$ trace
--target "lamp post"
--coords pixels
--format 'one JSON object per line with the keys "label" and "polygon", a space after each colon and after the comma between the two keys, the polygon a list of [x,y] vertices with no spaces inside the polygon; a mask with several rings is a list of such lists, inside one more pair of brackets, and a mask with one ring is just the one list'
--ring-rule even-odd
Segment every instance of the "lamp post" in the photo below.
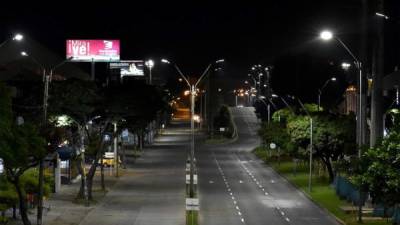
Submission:
{"label": "lamp post", "polygon": [[334,81],[332,82],[336,81],[336,77],[331,77],[333,78],[328,79],[323,85],[322,87],[318,89],[318,111],[320,111],[321,105],[321,97],[323,89],[327,86],[330,81]]}
{"label": "lamp post", "polygon": [[355,66],[357,67],[359,73],[358,82],[358,93],[357,118],[357,143],[359,147],[358,152],[358,156],[360,159],[361,155],[361,149],[360,147],[365,143],[364,126],[365,128],[364,117],[364,111],[365,113],[363,102],[364,101],[362,92],[363,86],[363,80],[362,65],[361,61],[357,58],[344,42],[338,37],[334,36],[332,32],[326,30],[326,31],[321,32],[320,37],[323,40],[328,41],[332,39],[334,39],[339,42],[342,47],[346,50],[349,55],[353,58]]}
{"label": "lamp post", "polygon": [[[195,111],[194,113],[195,105],[195,97],[198,84],[199,84],[206,75],[212,65],[212,63],[210,63],[206,68],[203,73],[197,81],[193,84],[190,83],[188,77],[184,75],[177,65],[173,64],[174,68],[176,69],[178,73],[185,81],[189,88],[191,95],[191,141],[190,160],[190,198],[194,198],[194,149],[195,138],[194,135],[194,123]],[[170,60],[164,59],[163,59],[160,61],[167,64],[171,64]],[[221,59],[216,61],[214,62],[216,63],[221,63],[225,61]]]}
{"label": "lamp post", "polygon": [[[324,40],[328,41],[333,38],[340,43],[340,44],[354,60],[354,63],[359,72],[358,83],[358,93],[357,116],[357,134],[358,154],[358,158],[361,159],[361,146],[365,144],[365,117],[364,119],[365,111],[363,101],[364,101],[363,94],[363,77],[362,64],[360,60],[359,60],[342,40],[331,32],[326,30],[326,31],[321,32],[320,37]],[[362,212],[361,193],[361,189],[359,192],[358,219],[360,223],[362,220]]]}
{"label": "lamp post", "polygon": [[147,66],[149,70],[149,83],[151,86],[152,82],[152,69],[154,66],[154,61],[150,59],[151,60],[147,60],[145,63],[146,67]]}
{"label": "lamp post", "polygon": [[[72,59],[72,57],[69,58],[63,61],[55,66],[49,70],[51,72],[46,74],[46,70],[44,66],[34,57],[30,55],[25,51],[22,51],[20,54],[24,57],[30,57],[35,64],[40,67],[43,73],[44,90],[43,103],[43,126],[45,127],[47,123],[47,116],[48,100],[49,84],[51,81],[53,73],[56,69]],[[44,159],[42,158],[39,163],[39,184],[38,182],[39,189],[38,198],[37,221],[37,225],[42,225],[43,204],[44,182]]]}

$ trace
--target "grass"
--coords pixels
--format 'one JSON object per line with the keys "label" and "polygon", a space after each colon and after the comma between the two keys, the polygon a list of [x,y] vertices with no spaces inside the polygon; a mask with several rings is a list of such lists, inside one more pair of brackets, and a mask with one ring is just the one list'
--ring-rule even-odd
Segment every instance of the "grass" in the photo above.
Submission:
{"label": "grass", "polygon": [[[310,194],[308,191],[308,164],[304,163],[298,163],[297,166],[296,173],[294,173],[295,164],[289,157],[280,157],[280,162],[277,161],[277,156],[270,157],[266,150],[259,147],[255,149],[254,153],[261,159],[265,161],[279,173],[304,192],[313,200],[333,214],[348,225],[360,225],[357,221],[357,213],[351,213],[347,214],[338,207],[343,206],[351,206],[351,204],[339,198],[336,194],[334,189],[330,186],[328,177],[323,173],[319,174],[313,173],[312,186],[312,190]],[[371,225],[384,225],[391,224],[391,220],[384,219],[375,221],[364,220],[362,224]]]}
{"label": "grass", "polygon": [[198,211],[186,211],[186,225],[198,225]]}

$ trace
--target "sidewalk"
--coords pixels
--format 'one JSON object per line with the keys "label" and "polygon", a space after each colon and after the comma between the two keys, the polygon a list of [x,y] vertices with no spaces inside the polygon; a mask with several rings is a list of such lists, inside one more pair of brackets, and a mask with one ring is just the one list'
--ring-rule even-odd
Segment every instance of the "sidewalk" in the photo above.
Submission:
{"label": "sidewalk", "polygon": [[[80,180],[75,183],[66,185],[62,185],[59,193],[55,193],[51,195],[49,199],[44,201],[43,220],[43,225],[76,225],[80,223],[88,213],[98,206],[105,197],[105,193],[100,190],[100,169],[98,169],[97,173],[94,179],[94,185],[93,194],[94,198],[97,203],[93,203],[88,207],[87,207],[80,203],[75,202],[75,199],[79,190],[80,184]],[[114,176],[110,176],[109,170],[105,168],[105,176],[106,190],[110,190],[114,185],[118,179]],[[36,208],[34,208],[29,210],[29,216],[32,224],[36,224]],[[21,225],[22,223],[21,219],[15,221],[11,219],[8,224],[15,225]],[[19,219],[18,210],[17,209],[17,214]],[[123,174],[124,172],[122,169],[121,171]]]}
{"label": "sidewalk", "polygon": [[[105,172],[106,187],[108,191],[106,194],[100,191],[100,169],[95,176],[93,194],[97,203],[88,207],[74,202],[79,189],[80,182],[69,185],[63,185],[59,193],[51,195],[50,199],[44,202],[46,207],[50,206],[50,210],[44,209],[43,225],[129,225],[133,224],[148,225],[185,225],[185,163],[188,153],[189,137],[186,124],[179,123],[173,128],[166,129],[164,133],[156,138],[154,143],[150,146],[146,146],[140,158],[134,159],[132,150],[127,150],[127,169],[120,169],[120,178],[111,177],[108,168]],[[30,216],[32,224],[36,224],[36,209],[32,209]],[[10,221],[10,225],[22,225],[22,220]]]}

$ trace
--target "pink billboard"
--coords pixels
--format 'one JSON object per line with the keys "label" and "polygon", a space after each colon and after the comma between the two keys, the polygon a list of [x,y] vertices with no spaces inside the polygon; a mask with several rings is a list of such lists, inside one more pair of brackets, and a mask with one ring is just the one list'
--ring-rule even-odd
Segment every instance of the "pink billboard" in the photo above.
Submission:
{"label": "pink billboard", "polygon": [[107,61],[105,62],[112,61],[118,61],[120,58],[120,40],[66,40],[66,54],[67,58],[74,57],[70,60],[75,61]]}

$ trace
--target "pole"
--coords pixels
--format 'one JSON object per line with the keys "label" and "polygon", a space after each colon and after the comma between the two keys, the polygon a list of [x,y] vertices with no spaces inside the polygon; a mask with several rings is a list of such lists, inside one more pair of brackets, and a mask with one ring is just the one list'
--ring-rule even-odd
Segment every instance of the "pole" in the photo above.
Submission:
{"label": "pole", "polygon": [[94,81],[95,79],[95,63],[94,59],[92,59],[91,64],[91,80]]}
{"label": "pole", "polygon": [[318,113],[320,111],[321,103],[321,90],[319,90],[318,99]]}
{"label": "pole", "polygon": [[[38,183],[39,189],[38,197],[37,218],[37,225],[41,225],[42,224],[43,204],[44,184],[44,160],[42,157],[39,162],[39,179]],[[49,77],[46,73],[46,69],[43,69],[44,86],[43,105],[43,127],[45,128],[47,124],[47,105],[48,93]]]}
{"label": "pole", "polygon": [[237,108],[238,104],[238,97],[236,93],[235,95],[235,105]]}
{"label": "pole", "polygon": [[150,65],[149,70],[149,84],[152,85],[152,68]]}
{"label": "pole", "polygon": [[267,112],[268,120],[267,118],[268,124],[270,124],[271,116],[270,104],[267,104]]}
{"label": "pole", "polygon": [[193,198],[194,196],[194,179],[193,181],[194,175],[194,118],[195,100],[195,85],[191,85],[191,142],[190,161],[190,197]]}
{"label": "pole", "polygon": [[[358,144],[358,155],[359,161],[361,158],[361,148],[364,143],[364,136],[365,138],[364,132],[364,128],[363,119],[364,121],[363,114],[363,102],[362,91],[363,87],[362,82],[363,82],[362,77],[362,67],[361,62],[357,62],[358,67],[359,71],[359,112],[358,116],[357,121],[359,125]],[[362,203],[361,199],[362,195],[362,191],[360,187],[359,189],[359,193],[358,210],[358,221],[362,223]]]}
{"label": "pole", "polygon": [[308,189],[309,193],[311,193],[312,187],[312,169],[313,151],[313,120],[310,116],[310,148],[309,161],[310,159],[309,166],[309,174],[308,185]]}
{"label": "pole", "polygon": [[117,123],[115,122],[113,123],[114,127],[114,160],[115,172],[115,176],[117,177],[119,176],[118,169],[119,169],[118,166],[118,158],[117,141]]}

